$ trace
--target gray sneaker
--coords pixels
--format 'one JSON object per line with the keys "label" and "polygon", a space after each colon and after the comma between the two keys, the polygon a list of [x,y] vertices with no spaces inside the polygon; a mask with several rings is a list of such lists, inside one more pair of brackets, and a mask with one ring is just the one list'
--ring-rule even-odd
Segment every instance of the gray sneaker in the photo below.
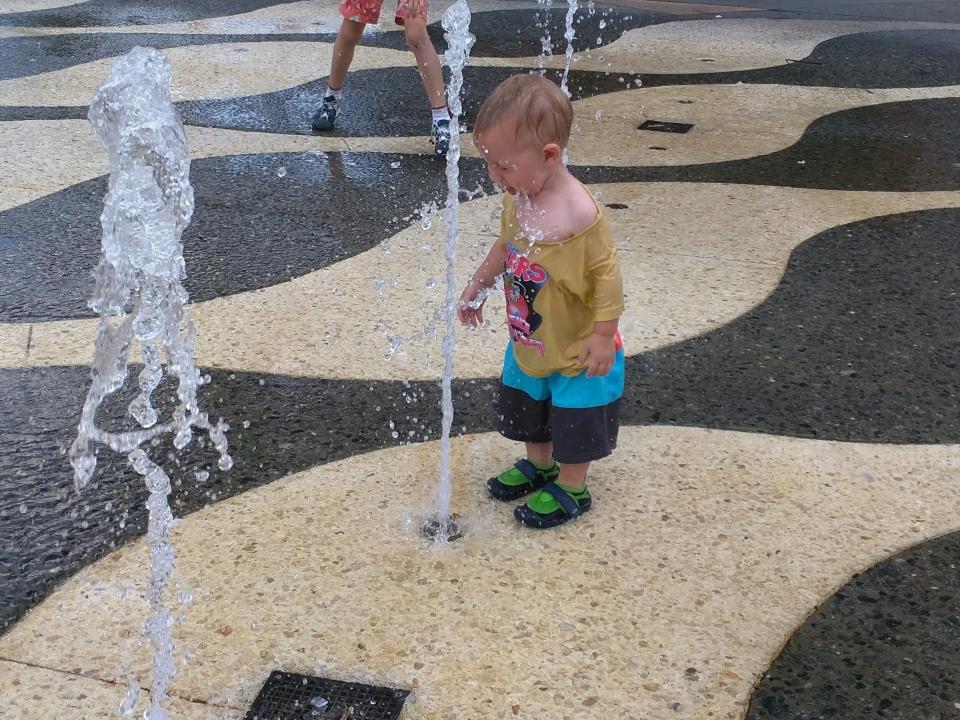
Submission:
{"label": "gray sneaker", "polygon": [[431,135],[431,142],[434,146],[434,151],[437,156],[445,156],[448,151],[451,138],[449,125],[449,121],[445,120],[440,120],[433,123]]}
{"label": "gray sneaker", "polygon": [[341,102],[332,96],[328,96],[323,99],[319,108],[313,118],[312,123],[313,131],[320,132],[330,131],[334,129],[336,118],[341,108]]}

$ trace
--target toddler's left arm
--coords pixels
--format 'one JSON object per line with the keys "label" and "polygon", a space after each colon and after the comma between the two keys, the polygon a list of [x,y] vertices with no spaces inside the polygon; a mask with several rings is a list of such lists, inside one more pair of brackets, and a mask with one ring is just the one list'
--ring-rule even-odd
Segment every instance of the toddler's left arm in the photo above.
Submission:
{"label": "toddler's left arm", "polygon": [[608,374],[613,365],[616,354],[616,340],[619,318],[624,308],[622,276],[614,247],[606,230],[592,248],[592,252],[586,269],[593,286],[592,306],[594,317],[594,326],[592,334],[584,343],[578,359],[581,365],[587,365],[587,376],[600,376]]}

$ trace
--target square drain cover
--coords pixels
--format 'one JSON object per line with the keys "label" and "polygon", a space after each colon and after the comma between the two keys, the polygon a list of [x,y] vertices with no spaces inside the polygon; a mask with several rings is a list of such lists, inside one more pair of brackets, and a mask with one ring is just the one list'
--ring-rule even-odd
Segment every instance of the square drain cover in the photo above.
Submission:
{"label": "square drain cover", "polygon": [[244,720],[397,720],[410,691],[333,680],[278,671],[273,671],[267,680],[246,716]]}
{"label": "square drain cover", "polygon": [[694,124],[655,120],[647,120],[638,126],[638,129],[669,133],[684,134],[693,128]]}

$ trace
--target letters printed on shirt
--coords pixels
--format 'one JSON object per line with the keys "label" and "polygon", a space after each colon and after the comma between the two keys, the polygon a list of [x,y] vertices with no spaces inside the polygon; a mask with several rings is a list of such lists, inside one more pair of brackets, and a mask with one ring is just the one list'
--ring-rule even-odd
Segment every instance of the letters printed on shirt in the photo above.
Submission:
{"label": "letters printed on shirt", "polygon": [[543,342],[532,337],[543,321],[543,316],[538,313],[534,307],[535,300],[540,291],[550,277],[544,268],[533,262],[512,245],[508,245],[508,252],[504,282],[508,328],[512,340],[537,349],[541,356],[545,353]]}

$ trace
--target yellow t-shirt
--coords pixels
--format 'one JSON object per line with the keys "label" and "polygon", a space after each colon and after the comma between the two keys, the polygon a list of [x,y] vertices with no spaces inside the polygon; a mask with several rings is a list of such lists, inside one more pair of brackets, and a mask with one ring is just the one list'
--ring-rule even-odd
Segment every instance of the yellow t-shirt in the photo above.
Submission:
{"label": "yellow t-shirt", "polygon": [[583,343],[592,333],[594,322],[618,319],[624,310],[622,279],[610,230],[599,206],[596,220],[583,231],[561,242],[535,243],[531,250],[529,239],[521,229],[517,220],[515,201],[506,195],[502,214],[499,243],[507,252],[504,284],[507,306],[507,318],[515,356],[520,367],[527,375],[542,377],[556,372],[570,376],[579,374],[585,367],[576,362]]}

